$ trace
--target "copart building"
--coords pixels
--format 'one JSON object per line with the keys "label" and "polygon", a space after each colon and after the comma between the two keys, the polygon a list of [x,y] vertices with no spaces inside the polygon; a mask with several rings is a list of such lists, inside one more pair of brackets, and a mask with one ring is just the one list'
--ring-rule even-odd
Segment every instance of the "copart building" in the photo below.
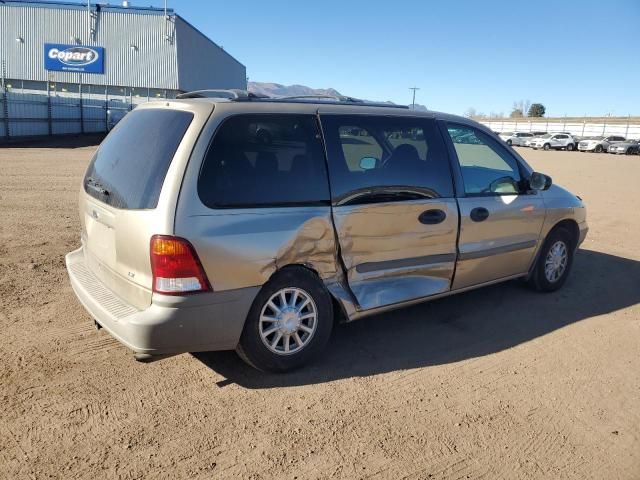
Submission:
{"label": "copart building", "polygon": [[246,67],[169,8],[136,7],[127,2],[116,5],[90,3],[70,3],[0,0],[0,141],[13,137],[105,131],[135,105],[155,99],[173,98],[180,92],[209,88],[233,88],[246,89]]}

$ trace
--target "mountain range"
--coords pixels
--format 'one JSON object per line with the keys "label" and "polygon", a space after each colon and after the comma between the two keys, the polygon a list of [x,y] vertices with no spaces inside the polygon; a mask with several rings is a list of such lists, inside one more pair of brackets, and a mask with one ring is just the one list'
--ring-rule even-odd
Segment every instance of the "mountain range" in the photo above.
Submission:
{"label": "mountain range", "polygon": [[[281,97],[307,95],[318,95],[341,96],[340,92],[333,88],[321,88],[317,89],[302,85],[290,85],[288,86],[276,83],[266,82],[248,82],[248,91],[253,93],[265,95],[272,97]],[[425,105],[416,104],[414,109],[421,111],[426,111],[427,109]],[[393,104],[393,102],[388,101],[384,103],[388,103]]]}

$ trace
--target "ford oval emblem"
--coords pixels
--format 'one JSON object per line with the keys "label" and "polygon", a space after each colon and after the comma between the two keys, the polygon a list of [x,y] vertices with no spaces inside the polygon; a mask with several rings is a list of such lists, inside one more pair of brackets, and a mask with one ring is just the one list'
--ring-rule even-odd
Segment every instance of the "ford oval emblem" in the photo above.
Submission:
{"label": "ford oval emblem", "polygon": [[56,59],[65,65],[77,67],[88,65],[97,61],[99,57],[99,55],[97,51],[91,48],[86,47],[76,46],[77,47],[72,47],[62,50],[55,48],[50,49],[48,53],[49,58]]}

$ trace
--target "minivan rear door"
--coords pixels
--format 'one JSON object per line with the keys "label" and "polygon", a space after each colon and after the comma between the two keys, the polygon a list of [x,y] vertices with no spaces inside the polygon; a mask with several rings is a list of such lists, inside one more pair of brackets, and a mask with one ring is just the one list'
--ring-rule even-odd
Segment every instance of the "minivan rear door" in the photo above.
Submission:
{"label": "minivan rear door", "polygon": [[434,120],[423,117],[402,117],[359,115],[342,115],[320,110],[320,117],[327,150],[334,219],[342,259],[350,287],[362,311],[449,291],[456,259],[456,242],[458,230],[458,213],[453,191],[450,169],[443,142]]}
{"label": "minivan rear door", "polygon": [[150,239],[153,234],[172,234],[176,203],[180,182],[194,142],[212,110],[212,104],[164,101],[151,103],[137,108],[125,116],[103,141],[90,163],[82,183],[79,203],[83,246],[87,267],[99,280],[130,305],[143,309],[151,303],[152,278],[149,257]]}

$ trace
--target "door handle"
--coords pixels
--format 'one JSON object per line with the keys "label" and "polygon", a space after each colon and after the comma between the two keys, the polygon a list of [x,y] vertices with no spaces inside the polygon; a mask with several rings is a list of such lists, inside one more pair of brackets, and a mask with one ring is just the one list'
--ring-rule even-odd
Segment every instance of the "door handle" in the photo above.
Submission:
{"label": "door handle", "polygon": [[431,209],[425,211],[421,213],[418,219],[422,224],[438,224],[443,222],[446,218],[446,214],[443,210],[437,209]]}
{"label": "door handle", "polygon": [[481,222],[485,220],[489,217],[489,212],[486,208],[482,207],[478,207],[471,210],[470,215],[471,220],[475,222]]}

